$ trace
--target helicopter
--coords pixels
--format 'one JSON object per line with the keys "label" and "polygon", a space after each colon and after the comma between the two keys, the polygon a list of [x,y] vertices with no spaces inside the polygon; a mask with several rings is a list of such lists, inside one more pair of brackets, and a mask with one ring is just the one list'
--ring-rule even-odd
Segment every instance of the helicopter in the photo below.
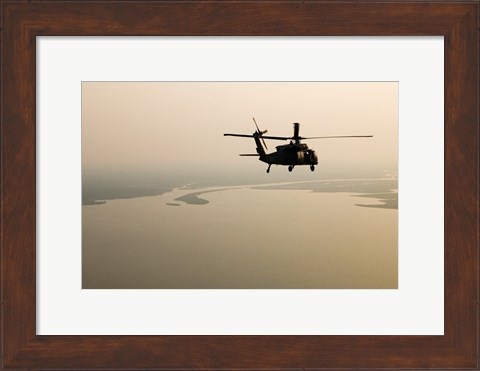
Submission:
{"label": "helicopter", "polygon": [[[257,129],[252,135],[242,134],[235,134],[225,133],[224,136],[245,137],[254,138],[256,145],[257,154],[241,154],[238,156],[258,156],[259,160],[268,164],[267,173],[270,173],[271,164],[287,166],[290,173],[296,165],[310,165],[310,169],[313,173],[318,162],[318,158],[314,150],[309,148],[307,144],[301,142],[301,140],[308,139],[350,138],[362,138],[373,137],[373,135],[338,136],[306,137],[299,136],[300,123],[293,123],[294,126],[293,137],[265,136],[267,130],[261,131],[258,126],[254,117],[253,120]],[[276,151],[268,154],[264,151],[268,148],[264,139],[279,140],[290,140],[289,144],[276,146]]]}

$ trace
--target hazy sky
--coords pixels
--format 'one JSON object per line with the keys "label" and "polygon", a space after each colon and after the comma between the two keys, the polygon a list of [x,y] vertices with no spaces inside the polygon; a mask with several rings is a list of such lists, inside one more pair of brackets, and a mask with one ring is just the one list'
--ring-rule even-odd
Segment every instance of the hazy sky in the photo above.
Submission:
{"label": "hazy sky", "polygon": [[[255,129],[252,117],[256,118],[260,128],[275,136],[291,136],[293,132],[292,122],[300,122],[300,136],[357,135],[374,135],[374,138],[347,139],[322,139],[305,141],[309,146],[316,150],[319,160],[316,175],[343,172],[347,177],[350,171],[396,171],[398,159],[398,82],[82,82],[82,163],[84,175],[101,172],[196,172],[234,174],[265,174],[266,165],[255,158],[240,158],[238,153],[255,153],[254,139],[244,138],[224,137],[222,133],[238,133],[251,134]],[[278,145],[288,142],[268,140],[269,153]],[[288,173],[285,167],[274,167],[271,173]],[[310,172],[307,166],[293,171]]]}

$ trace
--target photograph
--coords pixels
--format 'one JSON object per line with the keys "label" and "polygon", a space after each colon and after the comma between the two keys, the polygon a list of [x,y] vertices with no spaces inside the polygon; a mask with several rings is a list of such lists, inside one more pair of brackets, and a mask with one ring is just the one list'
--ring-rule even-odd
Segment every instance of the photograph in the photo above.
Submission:
{"label": "photograph", "polygon": [[224,81],[220,82],[198,81],[83,81],[81,85],[82,109],[82,289],[398,289],[398,161],[399,83],[395,81]]}

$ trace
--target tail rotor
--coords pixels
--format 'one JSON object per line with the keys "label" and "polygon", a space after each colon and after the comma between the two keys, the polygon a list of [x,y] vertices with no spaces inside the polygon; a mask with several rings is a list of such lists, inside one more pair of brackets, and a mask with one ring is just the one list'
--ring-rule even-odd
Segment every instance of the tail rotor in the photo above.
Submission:
{"label": "tail rotor", "polygon": [[266,149],[268,149],[268,148],[265,141],[264,142],[264,137],[263,139],[262,135],[268,132],[266,131],[268,130],[262,131],[261,132],[258,126],[254,117],[253,116],[253,120],[257,129],[256,133],[257,132],[258,133],[260,138],[261,138],[262,142]]}

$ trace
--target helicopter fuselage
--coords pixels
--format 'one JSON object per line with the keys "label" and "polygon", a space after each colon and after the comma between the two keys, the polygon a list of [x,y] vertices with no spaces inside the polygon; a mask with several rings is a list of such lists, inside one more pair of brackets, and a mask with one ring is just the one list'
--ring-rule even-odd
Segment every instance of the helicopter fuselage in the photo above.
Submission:
{"label": "helicopter fuselage", "polygon": [[259,156],[259,160],[268,164],[267,174],[270,170],[271,165],[283,165],[288,166],[288,170],[291,172],[296,165],[309,165],[311,170],[314,171],[316,163],[318,165],[318,158],[316,155],[314,150],[309,149],[307,145],[298,141],[288,143],[290,144],[276,146],[276,151],[269,154],[267,154],[263,145],[260,139],[262,134],[261,132],[257,132],[252,135],[257,145],[256,150]]}
{"label": "helicopter fuselage", "polygon": [[268,164],[297,166],[298,165],[318,165],[318,158],[313,149],[309,149],[307,145],[303,143],[298,144],[292,143],[290,144],[277,146],[276,151],[268,154],[260,154],[259,160]]}

